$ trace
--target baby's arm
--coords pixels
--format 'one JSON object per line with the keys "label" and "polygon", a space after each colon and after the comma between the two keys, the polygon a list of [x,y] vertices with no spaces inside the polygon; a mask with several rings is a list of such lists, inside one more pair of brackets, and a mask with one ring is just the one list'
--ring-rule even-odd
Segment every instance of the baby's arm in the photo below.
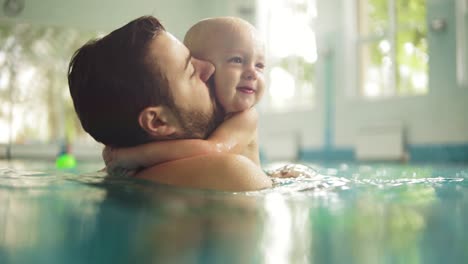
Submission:
{"label": "baby's arm", "polygon": [[172,140],[155,142],[128,148],[114,148],[106,147],[103,152],[103,158],[106,164],[108,173],[113,174],[122,174],[122,171],[129,175],[138,168],[147,167],[165,162],[209,153],[220,152],[225,152],[237,154],[241,153],[247,146],[255,135],[258,115],[255,109],[253,108],[236,114],[222,123],[207,140],[194,139],[180,140]]}
{"label": "baby's arm", "polygon": [[255,138],[257,126],[258,114],[255,108],[251,108],[235,114],[221,124],[210,136],[207,141],[216,146],[216,150],[219,152],[224,152],[236,154],[240,154],[251,142]]}

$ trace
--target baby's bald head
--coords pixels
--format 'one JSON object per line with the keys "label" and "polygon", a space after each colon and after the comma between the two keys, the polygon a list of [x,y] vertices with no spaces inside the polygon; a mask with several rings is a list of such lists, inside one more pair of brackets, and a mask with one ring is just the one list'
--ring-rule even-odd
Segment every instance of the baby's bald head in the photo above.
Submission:
{"label": "baby's bald head", "polygon": [[217,17],[202,20],[198,22],[189,29],[184,38],[184,43],[191,52],[194,57],[202,59],[209,60],[214,52],[219,49],[225,47],[230,44],[233,44],[231,42],[236,40],[237,36],[243,36],[247,35],[250,37],[256,39],[259,43],[258,35],[255,28],[248,22],[240,18],[234,17]]}

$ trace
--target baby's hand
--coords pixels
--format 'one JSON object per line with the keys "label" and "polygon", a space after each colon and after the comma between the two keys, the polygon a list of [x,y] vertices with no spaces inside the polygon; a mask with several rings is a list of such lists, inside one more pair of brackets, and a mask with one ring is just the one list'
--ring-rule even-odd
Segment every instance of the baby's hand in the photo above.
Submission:
{"label": "baby's hand", "polygon": [[313,169],[307,166],[299,164],[289,164],[272,171],[267,172],[267,173],[270,177],[279,178],[288,178],[307,177],[312,177],[317,175],[317,172]]}
{"label": "baby's hand", "polygon": [[118,149],[107,146],[103,150],[102,155],[104,161],[106,165],[106,170],[109,175],[121,177],[130,177],[135,175],[137,171],[137,166],[132,166],[132,164],[128,162],[125,162],[125,159],[121,159],[119,153]]}

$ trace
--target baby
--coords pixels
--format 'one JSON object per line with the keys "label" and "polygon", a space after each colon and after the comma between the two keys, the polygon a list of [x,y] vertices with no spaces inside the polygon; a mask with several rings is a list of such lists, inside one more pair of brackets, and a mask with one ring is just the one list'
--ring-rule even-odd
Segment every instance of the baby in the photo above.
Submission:
{"label": "baby", "polygon": [[212,82],[215,96],[226,114],[224,121],[206,140],[175,140],[149,143],[134,147],[117,149],[106,147],[103,153],[103,157],[109,174],[131,175],[136,170],[168,161],[214,152],[226,152],[240,154],[248,158],[260,167],[257,137],[257,113],[253,106],[259,101],[263,94],[265,89],[264,70],[265,66],[264,43],[259,39],[255,28],[247,22],[239,18],[229,17],[222,17],[202,20],[189,29],[184,40],[193,57],[209,61],[215,65],[215,71]]}

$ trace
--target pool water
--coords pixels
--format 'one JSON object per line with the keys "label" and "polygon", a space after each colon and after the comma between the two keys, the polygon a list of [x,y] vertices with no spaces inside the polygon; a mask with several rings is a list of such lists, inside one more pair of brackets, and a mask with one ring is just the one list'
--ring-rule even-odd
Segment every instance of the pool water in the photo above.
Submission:
{"label": "pool water", "polygon": [[18,162],[0,162],[0,263],[445,263],[468,263],[468,166],[464,165],[335,164],[325,165],[312,165],[318,172],[318,176],[275,180],[275,188],[256,192],[233,193],[175,188],[135,179],[106,177],[103,172],[96,172],[103,164],[95,163],[72,171],[56,171],[46,163]]}

